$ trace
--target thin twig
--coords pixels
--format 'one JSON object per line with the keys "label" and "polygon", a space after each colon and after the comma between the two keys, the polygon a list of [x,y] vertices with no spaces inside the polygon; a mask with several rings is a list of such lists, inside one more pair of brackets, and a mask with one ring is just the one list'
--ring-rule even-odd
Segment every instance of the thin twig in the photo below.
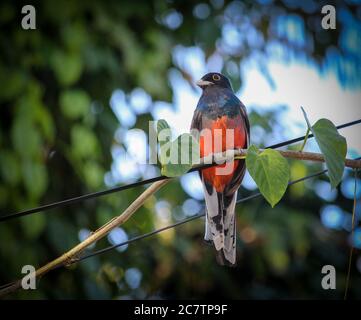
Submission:
{"label": "thin twig", "polygon": [[301,147],[299,151],[301,152],[303,151],[309,136],[310,132],[310,128],[308,128],[306,132],[305,138]]}

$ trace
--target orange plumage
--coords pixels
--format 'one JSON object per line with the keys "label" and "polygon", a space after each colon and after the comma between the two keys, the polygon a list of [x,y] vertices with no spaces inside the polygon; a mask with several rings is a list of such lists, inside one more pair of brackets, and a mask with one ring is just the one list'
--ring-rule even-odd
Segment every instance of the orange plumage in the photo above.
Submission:
{"label": "orange plumage", "polygon": [[[228,149],[243,148],[246,144],[246,132],[243,121],[240,117],[232,118],[228,118],[226,115],[211,121],[207,124],[213,139],[209,139],[209,134],[201,134],[200,139],[200,154],[202,158],[212,153],[217,153],[226,151]],[[228,165],[233,165],[231,172],[228,174],[223,175],[216,172],[217,168],[223,168],[228,164],[224,164],[202,170],[202,172],[204,179],[212,184],[215,188],[217,192],[222,192],[227,184],[231,181],[234,172],[239,164],[239,160],[234,160],[236,161],[229,162]],[[227,135],[227,129],[233,130],[233,142],[229,132]],[[217,144],[218,139],[222,142]]]}

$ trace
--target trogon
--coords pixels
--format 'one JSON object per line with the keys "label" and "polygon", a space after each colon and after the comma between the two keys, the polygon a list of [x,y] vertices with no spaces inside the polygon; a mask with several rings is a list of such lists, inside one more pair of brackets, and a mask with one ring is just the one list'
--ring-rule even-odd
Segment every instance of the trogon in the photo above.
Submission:
{"label": "trogon", "polygon": [[[245,106],[235,95],[230,82],[227,77],[219,73],[208,73],[196,83],[203,91],[196,108],[191,125],[191,131],[199,141],[201,157],[225,151],[229,149],[247,148],[249,144],[250,127]],[[237,192],[245,173],[245,161],[241,159],[200,170],[200,176],[203,184],[206,208],[205,241],[213,244],[216,250],[217,261],[222,265],[234,266],[236,262],[236,232],[235,209]]]}

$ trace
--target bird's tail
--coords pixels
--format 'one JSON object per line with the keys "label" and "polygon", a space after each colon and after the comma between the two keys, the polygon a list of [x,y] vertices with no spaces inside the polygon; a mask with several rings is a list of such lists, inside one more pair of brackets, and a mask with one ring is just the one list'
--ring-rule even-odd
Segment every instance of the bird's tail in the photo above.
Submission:
{"label": "bird's tail", "polygon": [[209,242],[213,242],[215,248],[217,252],[216,257],[219,264],[223,265],[234,266],[236,262],[236,235],[235,212],[235,207],[237,195],[237,192],[227,196],[222,193],[215,192],[217,190],[211,190],[213,191],[210,195],[207,191],[205,194],[206,206],[205,241]]}

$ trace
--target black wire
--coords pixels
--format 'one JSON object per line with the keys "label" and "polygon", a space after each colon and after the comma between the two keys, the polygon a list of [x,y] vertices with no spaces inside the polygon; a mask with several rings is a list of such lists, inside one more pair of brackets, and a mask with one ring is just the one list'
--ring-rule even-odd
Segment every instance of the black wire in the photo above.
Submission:
{"label": "black wire", "polygon": [[[159,233],[172,228],[179,226],[186,223],[204,216],[206,214],[203,212],[187,219],[181,221],[159,229],[144,234],[133,238],[123,242],[86,254],[78,258],[73,259],[67,264],[70,265],[76,263],[95,256],[105,253],[117,248],[143,239]],[[325,169],[316,173],[308,175],[299,179],[291,181],[288,184],[289,186],[321,175],[327,172],[329,170]],[[254,194],[240,199],[235,202],[238,204],[261,196],[260,192]],[[60,265],[55,268],[62,267]],[[361,159],[360,157],[354,160]]]}
{"label": "black wire", "polygon": [[[299,182],[301,182],[310,178],[312,178],[323,174],[327,172],[328,171],[326,168],[325,170],[318,172],[314,174],[309,175],[299,179],[291,181],[288,184],[288,186],[290,186]],[[242,198],[237,200],[236,204],[238,204],[261,196],[261,193],[259,192],[256,193],[247,197]]]}
{"label": "black wire", "polygon": [[77,259],[71,260],[70,264],[76,263],[91,257],[105,253],[121,246],[123,246],[131,243],[151,236],[167,230],[181,225],[204,216],[205,215],[204,211],[203,213],[198,214],[186,219],[168,226],[158,229],[153,231],[133,238],[128,240],[121,243],[106,247],[106,248],[87,254]]}
{"label": "black wire", "polygon": [[[281,147],[298,142],[303,141],[305,137],[305,136],[301,137],[300,137],[286,141],[281,143],[275,144],[269,147],[265,147],[267,148],[271,148],[273,149]],[[356,120],[351,122],[349,122],[335,127],[338,129],[340,129],[355,125],[361,123],[361,119]],[[309,138],[315,137],[314,136],[314,135],[310,133],[308,137]]]}
{"label": "black wire", "polygon": [[[66,265],[68,266],[82,261],[87,259],[110,251],[117,248],[143,239],[162,232],[169,229],[179,226],[191,221],[199,218],[205,215],[204,211],[203,213],[193,216],[189,218],[176,223],[170,225],[133,238],[118,244],[113,245],[84,255],[78,258],[74,258]],[[288,183],[289,186],[326,173],[329,170],[325,169],[316,173],[308,175],[299,179],[293,180]],[[235,202],[238,204],[261,196],[260,192],[254,194],[240,199]],[[14,280],[13,282],[0,286],[0,290],[4,289],[16,283]],[[52,270],[58,269],[64,265],[56,265]],[[361,158],[359,157],[353,160],[360,160]]]}
{"label": "black wire", "polygon": [[[89,258],[105,253],[114,249],[118,247],[126,245],[151,236],[157,234],[161,232],[181,225],[191,221],[199,218],[205,215],[204,211],[203,213],[193,216],[189,218],[173,224],[153,231],[139,236],[137,236],[131,239],[115,245],[106,247],[106,248],[98,250],[94,252],[84,255],[79,258],[72,258],[66,265],[67,266],[77,263]],[[5,289],[11,286],[18,281],[14,281],[0,286],[0,290]],[[58,269],[64,266],[64,265],[60,264],[52,268],[52,270]]]}
{"label": "black wire", "polygon": [[120,186],[105,190],[87,194],[72,198],[67,199],[49,204],[40,206],[35,208],[29,209],[16,213],[6,215],[0,217],[0,222],[19,217],[23,216],[42,211],[44,211],[55,208],[69,205],[75,203],[87,200],[93,198],[117,192],[124,191],[124,190],[140,186],[146,184],[166,179],[167,177],[163,176],[159,176],[153,178],[137,182],[122,186]]}
{"label": "black wire", "polygon": [[[158,176],[156,177],[129,184],[112,188],[105,190],[87,194],[67,199],[45,205],[39,206],[31,209],[27,209],[19,212],[6,215],[0,217],[0,222],[6,221],[12,219],[24,216],[38,212],[52,209],[69,205],[75,203],[98,197],[117,192],[124,191],[124,190],[167,179],[167,177],[163,176]],[[299,142],[304,140],[305,136],[304,136],[289,140],[276,144],[266,147],[267,148],[273,149]],[[351,126],[361,123],[361,119],[343,124],[336,127],[338,129],[340,129]],[[188,172],[198,171],[198,170],[218,165],[216,164],[208,164],[197,168],[192,169]],[[309,138],[314,137],[310,133]]]}
{"label": "black wire", "polygon": [[11,286],[17,282],[15,281],[8,283],[0,286],[0,290],[4,289]]}
{"label": "black wire", "polygon": [[[133,238],[129,240],[125,241],[121,243],[106,247],[106,248],[87,254],[79,258],[72,260],[69,264],[77,263],[86,259],[92,257],[105,253],[114,249],[131,243],[146,238],[164,231],[181,225],[191,221],[199,218],[205,216],[204,211],[203,213],[193,216],[187,219],[181,221],[159,229],[153,231]],[[323,170],[306,176],[289,182],[287,186],[290,186],[309,179],[319,176],[323,174],[327,173],[328,169]],[[236,204],[242,203],[255,198],[260,197],[262,193],[258,192],[254,194],[237,200]],[[356,160],[360,160],[361,157],[353,159]]]}

